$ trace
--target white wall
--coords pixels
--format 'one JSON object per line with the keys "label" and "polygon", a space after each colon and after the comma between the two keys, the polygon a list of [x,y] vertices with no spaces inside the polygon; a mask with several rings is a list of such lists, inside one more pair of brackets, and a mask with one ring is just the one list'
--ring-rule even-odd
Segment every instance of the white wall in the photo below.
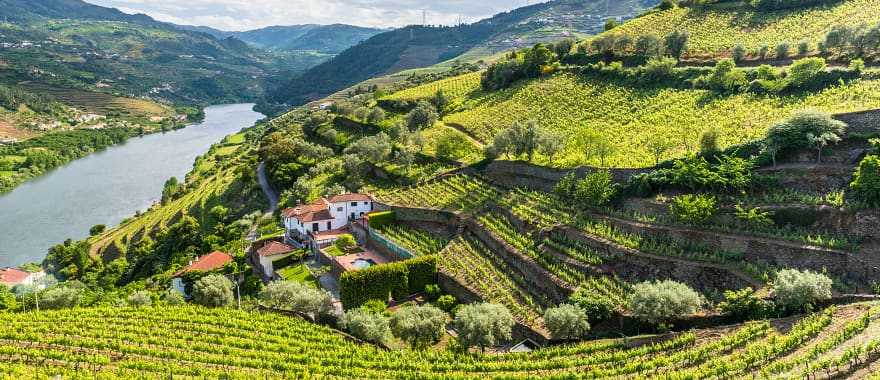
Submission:
{"label": "white wall", "polygon": [[183,296],[186,297],[187,295],[186,293],[184,284],[182,279],[180,278],[173,278],[172,281],[172,288],[177,291]]}

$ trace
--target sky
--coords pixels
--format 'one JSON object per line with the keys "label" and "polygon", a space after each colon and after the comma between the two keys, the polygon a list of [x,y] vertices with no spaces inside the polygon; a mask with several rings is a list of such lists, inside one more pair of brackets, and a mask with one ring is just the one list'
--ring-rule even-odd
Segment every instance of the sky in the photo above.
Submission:
{"label": "sky", "polygon": [[144,13],[158,20],[185,25],[207,26],[230,31],[250,30],[273,25],[328,24],[340,23],[381,28],[402,26],[422,23],[422,10],[426,11],[427,23],[434,25],[454,25],[460,17],[465,22],[474,22],[497,13],[523,6],[536,0],[86,0],[94,4],[117,8],[127,13]]}

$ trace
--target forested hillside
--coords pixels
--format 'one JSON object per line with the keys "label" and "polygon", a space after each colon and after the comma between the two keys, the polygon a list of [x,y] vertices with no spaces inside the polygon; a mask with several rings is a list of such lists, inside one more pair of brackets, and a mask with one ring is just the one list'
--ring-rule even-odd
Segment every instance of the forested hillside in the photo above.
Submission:
{"label": "forested hillside", "polygon": [[414,68],[429,66],[444,61],[453,59],[473,50],[470,58],[487,56],[508,49],[544,41],[552,41],[567,37],[599,32],[609,16],[625,20],[657,2],[651,0],[615,2],[614,7],[608,7],[608,2],[596,0],[562,0],[533,5],[506,12],[476,23],[451,27],[411,26],[380,34],[343,52],[333,59],[312,69],[272,92],[270,102],[297,105],[322,97],[370,78]]}

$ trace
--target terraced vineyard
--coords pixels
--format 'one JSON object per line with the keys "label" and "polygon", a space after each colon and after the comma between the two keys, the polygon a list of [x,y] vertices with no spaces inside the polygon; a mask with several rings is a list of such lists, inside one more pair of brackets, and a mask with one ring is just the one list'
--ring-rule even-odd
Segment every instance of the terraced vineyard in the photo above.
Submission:
{"label": "terraced vineyard", "polygon": [[810,40],[813,50],[834,26],[841,25],[853,26],[861,24],[874,24],[880,21],[880,0],[849,0],[831,3],[833,5],[799,8],[770,12],[759,12],[738,3],[711,5],[699,7],[684,7],[652,13],[632,20],[614,29],[612,33],[622,33],[631,36],[634,40],[639,36],[649,34],[663,36],[676,30],[687,30],[690,34],[689,50],[691,54],[704,55],[727,52],[739,43],[750,50],[757,50],[765,43],[772,48],[782,42],[795,44],[802,40]]}
{"label": "terraced vineyard", "polygon": [[480,89],[481,72],[474,72],[440,80],[403,90],[390,95],[383,98],[383,100],[398,101],[410,101],[427,99],[435,95],[438,90],[442,90],[446,96],[457,98],[465,97],[471,93]]}
{"label": "terraced vineyard", "polygon": [[461,283],[477,292],[484,300],[501,304],[507,307],[518,321],[532,326],[540,321],[543,305],[547,305],[548,301],[532,296],[528,290],[528,283],[526,279],[515,274],[516,272],[507,266],[505,262],[491,252],[481,243],[474,239],[466,237],[457,237],[442,252],[440,266],[443,272],[449,274]]}
{"label": "terraced vineyard", "polygon": [[375,196],[381,201],[388,204],[412,207],[439,209],[450,211],[471,211],[484,205],[486,201],[497,197],[499,193],[494,187],[481,179],[473,176],[462,174],[446,176],[415,186],[378,192]]}
{"label": "terraced vineyard", "polygon": [[[563,154],[554,159],[554,166],[570,167],[586,164],[610,167],[645,167],[655,164],[655,157],[648,149],[649,141],[665,141],[669,148],[660,159],[679,157],[697,150],[700,135],[711,126],[720,130],[719,144],[724,147],[762,137],[771,123],[785,118],[795,110],[812,107],[834,113],[880,108],[880,81],[868,80],[832,87],[816,93],[782,97],[741,94],[730,96],[716,96],[705,90],[658,88],[634,88],[606,81],[584,78],[568,73],[560,73],[548,79],[527,81],[508,89],[461,100],[465,102],[464,111],[445,116],[444,123],[458,126],[483,142],[489,142],[497,132],[517,122],[536,120],[541,126],[566,134],[568,144]],[[608,141],[612,152],[603,158],[588,148],[600,140]],[[538,163],[550,164],[546,158],[538,157]]]}
{"label": "terraced vineyard", "polygon": [[107,307],[22,314],[0,313],[0,320],[6,328],[0,331],[0,376],[8,378],[137,378],[152,379],[183,378],[320,378],[407,379],[520,379],[542,377],[610,378],[615,377],[690,379],[713,377],[748,377],[766,375],[774,379],[789,374],[848,376],[866,367],[865,361],[879,353],[875,306],[855,305],[841,308],[831,308],[806,317],[787,327],[793,320],[751,323],[738,327],[693,332],[665,337],[607,340],[546,348],[531,353],[491,354],[456,354],[446,351],[415,352],[407,350],[387,351],[371,346],[352,343],[324,327],[283,316],[253,312],[193,307],[157,307],[137,309]]}
{"label": "terraced vineyard", "polygon": [[375,229],[385,237],[416,255],[430,255],[438,253],[446,246],[447,242],[445,239],[437,238],[426,232],[400,224],[388,225]]}

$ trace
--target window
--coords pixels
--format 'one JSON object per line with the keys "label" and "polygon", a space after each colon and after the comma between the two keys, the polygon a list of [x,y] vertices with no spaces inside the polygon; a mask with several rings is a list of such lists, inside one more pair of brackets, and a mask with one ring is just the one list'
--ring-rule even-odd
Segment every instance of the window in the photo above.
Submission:
{"label": "window", "polygon": [[327,222],[327,230],[331,230],[332,229],[332,225],[331,222]]}
{"label": "window", "polygon": [[338,207],[337,210],[337,212],[343,212],[343,207]]}
{"label": "window", "polygon": [[364,204],[365,206],[369,204],[368,202],[363,202],[363,206]]}
{"label": "window", "polygon": [[312,227],[312,231],[314,232],[318,232],[319,230],[319,224],[317,223],[313,223]]}
{"label": "window", "polygon": [[354,207],[356,207],[357,206],[357,202],[351,202],[351,206]]}

